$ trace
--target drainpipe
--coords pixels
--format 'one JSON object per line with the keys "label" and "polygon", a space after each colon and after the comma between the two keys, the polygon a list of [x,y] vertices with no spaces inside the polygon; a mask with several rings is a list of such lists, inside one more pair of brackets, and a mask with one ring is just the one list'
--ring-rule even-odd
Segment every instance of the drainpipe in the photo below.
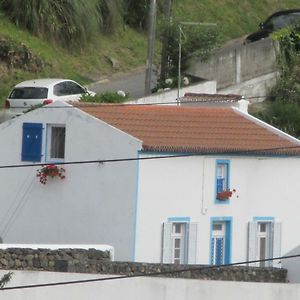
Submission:
{"label": "drainpipe", "polygon": [[206,215],[207,213],[207,208],[205,207],[204,198],[205,194],[204,192],[205,176],[205,157],[203,157],[203,161],[202,178],[202,193],[201,197],[202,195],[201,204],[201,211],[202,215]]}

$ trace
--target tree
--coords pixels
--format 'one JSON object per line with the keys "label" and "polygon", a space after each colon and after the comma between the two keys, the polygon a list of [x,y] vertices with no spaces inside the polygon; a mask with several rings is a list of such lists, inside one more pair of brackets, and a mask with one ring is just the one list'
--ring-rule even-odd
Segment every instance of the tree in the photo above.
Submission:
{"label": "tree", "polygon": [[300,138],[300,23],[295,26],[283,29],[273,34],[272,38],[278,41],[279,45],[279,50],[277,54],[277,58],[280,75],[274,88],[269,92],[266,109],[255,114],[259,118],[291,135]]}
{"label": "tree", "polygon": [[[202,26],[199,23],[199,26],[196,25],[192,26],[184,26],[182,30],[181,49],[181,73],[183,74],[188,68],[191,61],[196,58],[204,61],[209,58],[213,51],[220,45],[221,37],[218,28]],[[166,79],[169,78],[173,78],[174,85],[176,84],[178,72],[179,52],[179,28],[180,22],[174,20],[170,23],[168,22],[164,22],[160,24],[159,36],[162,41],[168,41],[164,43],[168,46],[165,48],[167,61],[166,64],[166,68],[159,80],[158,87],[163,86]]]}
{"label": "tree", "polygon": [[148,0],[126,0],[125,3],[125,14],[124,18],[126,23],[130,26],[136,29],[143,30],[145,30],[147,25],[147,13],[149,10],[150,5],[150,1]]}

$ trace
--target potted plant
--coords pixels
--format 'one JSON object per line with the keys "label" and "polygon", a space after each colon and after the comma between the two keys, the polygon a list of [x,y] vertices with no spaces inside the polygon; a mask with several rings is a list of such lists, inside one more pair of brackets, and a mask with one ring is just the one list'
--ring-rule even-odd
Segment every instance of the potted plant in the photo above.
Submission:
{"label": "potted plant", "polygon": [[46,184],[49,177],[52,178],[59,177],[57,178],[64,179],[65,177],[64,172],[65,174],[65,169],[54,164],[43,165],[40,169],[37,170],[37,176],[39,179],[40,183],[45,184]]}

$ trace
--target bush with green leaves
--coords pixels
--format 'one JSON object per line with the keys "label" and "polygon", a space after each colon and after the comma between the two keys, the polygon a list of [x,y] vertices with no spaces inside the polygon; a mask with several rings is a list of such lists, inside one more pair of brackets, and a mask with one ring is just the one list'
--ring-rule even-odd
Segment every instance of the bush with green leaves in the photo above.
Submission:
{"label": "bush with green leaves", "polygon": [[265,109],[253,115],[263,120],[269,124],[295,137],[300,138],[300,106],[297,102],[280,100],[273,101],[275,102],[269,101],[267,104]]}
{"label": "bush with green leaves", "polygon": [[111,33],[116,31],[123,23],[123,18],[124,14],[123,10],[124,8],[123,1],[119,0],[98,0],[97,5],[97,14],[99,26],[100,30],[105,33]]}
{"label": "bush with green leaves", "polygon": [[45,64],[42,59],[39,58],[32,54],[32,53],[23,43],[19,43],[9,38],[5,37],[0,37],[0,61],[4,62],[8,68],[15,68],[19,69],[28,70],[32,72],[37,72],[42,70]]}
{"label": "bush with green leaves", "polygon": [[106,92],[104,93],[94,95],[96,96],[87,95],[83,95],[80,99],[81,102],[98,103],[121,103],[128,99],[130,97],[127,95],[124,96],[124,94],[115,92]]}
{"label": "bush with green leaves", "polygon": [[300,138],[300,23],[294,27],[285,28],[273,34],[272,38],[278,41],[279,45],[279,49],[277,56],[278,65],[280,74],[275,86],[271,90],[268,96],[269,101],[268,101],[265,109],[255,115],[259,118],[291,135]]}
{"label": "bush with green leaves", "polygon": [[96,32],[108,30],[111,31],[118,22],[122,11],[118,0],[38,0],[0,0],[0,7],[11,20],[17,25],[28,30],[33,34],[57,41],[64,46],[73,46],[82,47],[83,44],[93,37]]}

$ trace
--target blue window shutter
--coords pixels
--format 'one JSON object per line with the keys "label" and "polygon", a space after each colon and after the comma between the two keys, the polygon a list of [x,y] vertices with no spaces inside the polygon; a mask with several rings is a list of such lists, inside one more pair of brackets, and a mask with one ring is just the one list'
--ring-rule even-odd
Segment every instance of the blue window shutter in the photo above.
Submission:
{"label": "blue window shutter", "polygon": [[23,123],[22,149],[21,159],[24,161],[39,162],[41,161],[42,139],[42,124],[40,123]]}
{"label": "blue window shutter", "polygon": [[230,221],[226,221],[225,234],[225,258],[224,263],[227,264],[231,263],[231,230],[231,223]]}

